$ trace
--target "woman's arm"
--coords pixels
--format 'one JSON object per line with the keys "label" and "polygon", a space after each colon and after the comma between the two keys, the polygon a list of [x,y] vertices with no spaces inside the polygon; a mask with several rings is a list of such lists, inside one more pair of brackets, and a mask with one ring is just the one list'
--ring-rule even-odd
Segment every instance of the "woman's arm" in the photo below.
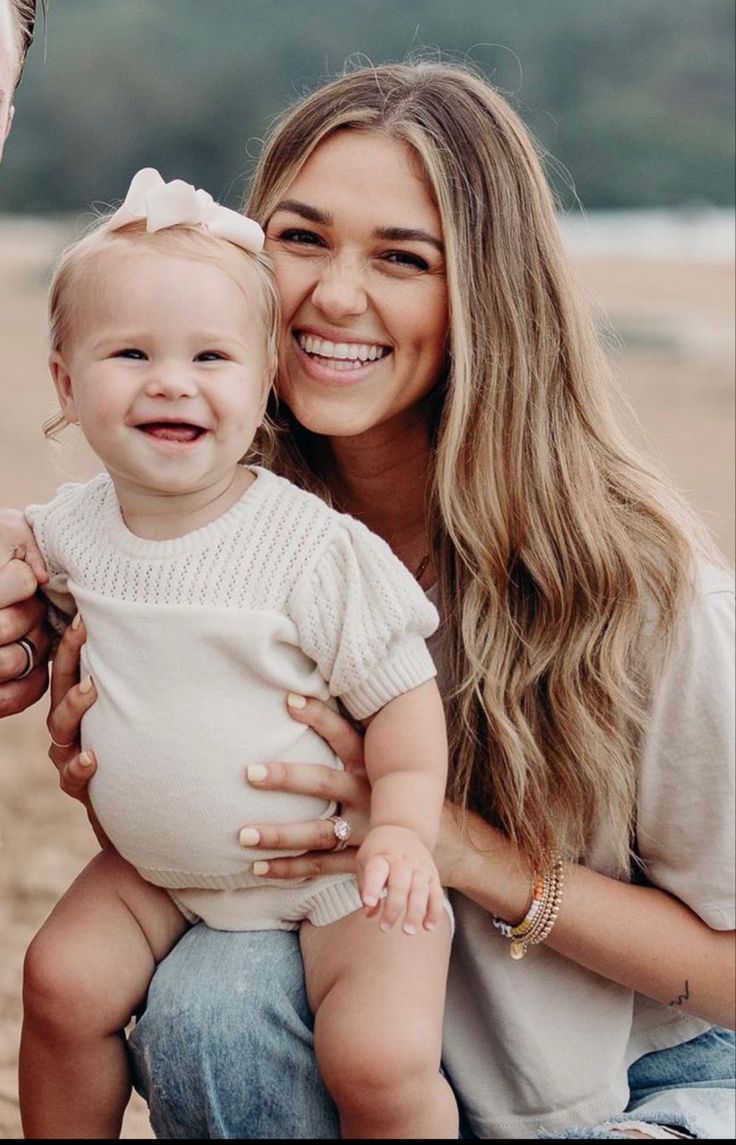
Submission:
{"label": "woman's arm", "polygon": [[[572,863],[566,867],[564,896],[558,919],[546,945],[600,975],[668,1005],[675,1006],[717,1024],[734,1026],[734,933],[713,930],[677,898],[657,888],[629,885]],[[504,835],[474,814],[468,814],[464,830],[458,810],[446,803],[435,858],[444,886],[460,891],[490,913],[514,921],[524,915],[529,901],[530,869],[528,861]],[[367,793],[351,772],[336,772],[326,768],[276,764],[267,766],[267,775],[257,786],[319,795],[340,802],[341,812],[353,825],[352,841],[359,844],[366,828]],[[270,860],[265,873],[270,878],[325,874],[355,869],[354,847],[339,852],[317,849],[334,845],[321,824],[280,825],[277,843],[266,825],[257,825],[262,847],[309,847],[309,852],[301,857]],[[304,708],[291,714],[330,739],[340,716],[311,699]],[[344,720],[342,742],[350,741],[350,758],[355,768],[361,740]]]}
{"label": "woman's arm", "polygon": [[[718,1024],[733,1027],[735,1021],[736,947],[733,931],[714,931],[677,898],[658,888],[626,884],[576,864],[566,865],[565,888],[558,919],[547,942],[549,947],[600,975],[654,999]],[[515,921],[525,913],[529,890],[513,899],[502,889],[515,883],[514,871],[519,869],[518,851],[502,834],[475,815],[468,816],[468,833],[472,846],[463,840],[456,810],[447,808],[442,836],[444,847],[435,854],[443,877],[450,877],[450,884],[490,912]]]}

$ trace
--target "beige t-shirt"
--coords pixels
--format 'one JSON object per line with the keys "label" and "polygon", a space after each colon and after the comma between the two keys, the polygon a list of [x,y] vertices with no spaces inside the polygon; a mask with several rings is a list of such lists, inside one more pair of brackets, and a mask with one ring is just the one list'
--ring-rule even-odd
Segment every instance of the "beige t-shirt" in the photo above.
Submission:
{"label": "beige t-shirt", "polygon": [[[456,928],[448,987],[443,1061],[479,1138],[535,1138],[541,1129],[554,1135],[567,1127],[595,1124],[623,1110],[628,1101],[627,1066],[642,1054],[681,1043],[708,1029],[708,1024],[677,1009],[648,1000],[577,965],[543,945],[531,948],[522,962],[510,960],[507,941],[495,929],[487,912],[460,894],[452,895]],[[700,570],[696,598],[684,620],[654,699],[640,762],[637,819],[638,850],[651,883],[675,894],[716,931],[734,928],[734,594],[729,576],[707,565]],[[592,868],[610,874],[611,843],[603,827],[585,862]],[[430,646],[442,678],[441,649]]]}

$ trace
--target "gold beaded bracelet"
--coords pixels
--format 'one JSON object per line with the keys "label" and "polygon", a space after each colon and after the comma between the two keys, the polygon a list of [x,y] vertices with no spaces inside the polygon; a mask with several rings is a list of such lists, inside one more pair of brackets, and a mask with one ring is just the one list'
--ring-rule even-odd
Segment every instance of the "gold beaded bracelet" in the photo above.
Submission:
{"label": "gold beaded bracelet", "polygon": [[534,872],[532,884],[532,900],[528,910],[523,919],[518,924],[511,924],[495,916],[492,917],[493,924],[511,943],[509,953],[513,959],[518,960],[524,957],[529,946],[539,944],[548,938],[556,922],[562,898],[564,879],[564,869],[562,859],[558,855],[548,870],[544,873]]}

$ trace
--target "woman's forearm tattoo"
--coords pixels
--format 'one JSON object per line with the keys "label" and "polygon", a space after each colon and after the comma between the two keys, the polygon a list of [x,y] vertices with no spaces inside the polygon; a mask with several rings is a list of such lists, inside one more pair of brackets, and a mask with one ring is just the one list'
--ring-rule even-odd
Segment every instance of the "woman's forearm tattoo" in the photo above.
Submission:
{"label": "woman's forearm tattoo", "polygon": [[689,980],[685,979],[685,992],[679,995],[677,999],[672,1000],[669,1004],[671,1006],[677,1006],[682,1005],[685,1001],[689,999]]}

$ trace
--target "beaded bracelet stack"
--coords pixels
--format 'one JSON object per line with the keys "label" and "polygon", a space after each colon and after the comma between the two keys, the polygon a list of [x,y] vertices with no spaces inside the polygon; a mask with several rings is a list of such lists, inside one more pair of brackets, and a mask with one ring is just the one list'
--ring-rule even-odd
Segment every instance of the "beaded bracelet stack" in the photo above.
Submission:
{"label": "beaded bracelet stack", "polygon": [[493,924],[511,943],[509,951],[511,958],[517,960],[523,958],[529,946],[539,944],[547,939],[557,919],[562,898],[564,874],[563,860],[559,856],[545,873],[534,872],[533,877],[531,903],[523,919],[514,926],[495,916],[492,917]]}

